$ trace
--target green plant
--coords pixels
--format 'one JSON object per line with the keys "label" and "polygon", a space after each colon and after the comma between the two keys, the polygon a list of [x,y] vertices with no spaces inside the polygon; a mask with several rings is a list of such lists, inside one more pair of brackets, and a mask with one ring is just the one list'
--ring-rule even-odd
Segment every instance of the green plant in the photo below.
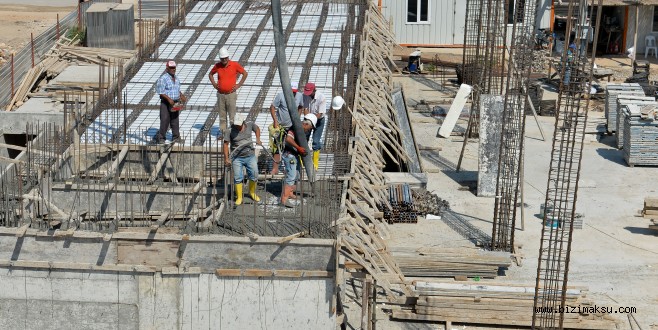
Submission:
{"label": "green plant", "polygon": [[83,42],[85,38],[86,32],[87,31],[83,28],[80,29],[76,26],[72,26],[74,27],[69,28],[66,33],[66,38],[72,40],[76,39],[80,42]]}

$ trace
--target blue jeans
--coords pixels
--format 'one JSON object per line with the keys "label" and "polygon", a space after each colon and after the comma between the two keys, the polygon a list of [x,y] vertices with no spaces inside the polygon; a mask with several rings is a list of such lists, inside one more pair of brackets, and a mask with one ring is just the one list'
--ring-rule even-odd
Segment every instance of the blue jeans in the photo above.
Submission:
{"label": "blue jeans", "polygon": [[313,138],[312,148],[317,151],[322,149],[322,136],[325,126],[326,121],[327,123],[327,117],[325,114],[323,117],[318,119],[316,124],[316,128],[314,130],[312,134]]}
{"label": "blue jeans", "polygon": [[257,164],[257,160],[255,154],[253,154],[249,156],[235,158],[232,162],[232,167],[234,179],[234,183],[238,184],[242,183],[244,179],[243,172],[243,167],[246,167],[246,171],[248,176],[248,180],[257,181],[257,175],[258,171]]}
{"label": "blue jeans", "polygon": [[282,154],[282,161],[284,165],[285,174],[284,183],[287,185],[295,185],[297,178],[297,167],[298,163],[297,156],[287,151]]}

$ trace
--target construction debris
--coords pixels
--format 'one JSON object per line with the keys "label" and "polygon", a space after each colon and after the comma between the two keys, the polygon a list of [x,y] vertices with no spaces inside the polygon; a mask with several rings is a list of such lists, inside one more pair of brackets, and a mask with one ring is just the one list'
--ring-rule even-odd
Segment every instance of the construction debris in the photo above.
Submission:
{"label": "construction debris", "polygon": [[424,189],[413,189],[412,192],[416,213],[421,216],[426,216],[429,214],[440,216],[442,215],[444,211],[449,210],[450,206],[448,201],[441,199],[439,196]]}

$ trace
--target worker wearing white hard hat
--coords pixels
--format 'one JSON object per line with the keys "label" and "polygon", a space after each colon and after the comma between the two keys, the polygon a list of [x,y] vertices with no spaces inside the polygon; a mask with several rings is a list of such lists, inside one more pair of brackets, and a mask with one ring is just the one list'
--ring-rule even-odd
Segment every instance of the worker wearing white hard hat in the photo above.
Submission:
{"label": "worker wearing white hard hat", "polygon": [[[274,161],[271,174],[275,175],[278,174],[281,158],[279,149],[284,141],[287,130],[289,130],[292,125],[292,121],[289,113],[283,91],[279,91],[276,95],[270,107],[270,113],[274,122],[268,126],[270,151],[272,152]],[[303,109],[303,94],[298,92],[298,84],[292,81],[291,86],[298,112]]]}
{"label": "worker wearing white hard hat", "polygon": [[322,141],[322,137],[325,125],[327,121],[327,108],[326,99],[323,93],[317,91],[315,83],[309,82],[304,86],[304,92],[305,98],[304,103],[305,105],[304,114],[314,114],[317,118],[317,123],[313,131],[312,137],[313,161],[314,168],[317,170],[319,166],[320,151],[323,145]]}
{"label": "worker wearing white hard hat", "polygon": [[236,196],[235,205],[238,206],[242,204],[243,200],[243,183],[244,179],[243,170],[245,167],[248,179],[249,195],[254,202],[259,202],[260,200],[256,193],[257,181],[258,173],[257,160],[251,136],[253,131],[256,137],[256,144],[260,145],[260,128],[255,124],[253,120],[249,120],[246,113],[236,113],[234,119],[234,121],[228,134],[224,139],[224,148],[223,148],[226,165],[232,167]]}
{"label": "worker wearing white hard hat", "polygon": [[[285,176],[280,201],[283,206],[288,207],[292,207],[296,206],[289,200],[295,198],[296,181],[298,180],[299,162],[298,157],[307,155],[307,150],[296,143],[295,138],[294,130],[290,129],[286,134],[284,151],[281,156],[284,164]],[[314,129],[317,122],[317,117],[311,114],[306,114],[302,119],[302,125],[304,132],[308,135]]]}
{"label": "worker wearing white hard hat", "polygon": [[161,75],[156,84],[156,93],[159,94],[161,102],[160,107],[160,127],[154,138],[154,143],[160,143],[164,142],[167,131],[171,126],[172,134],[172,142],[180,141],[179,120],[179,110],[186,99],[185,95],[181,92],[181,85],[180,81],[176,75],[177,65],[175,61],[171,60],[166,63],[165,73]]}
{"label": "worker wearing white hard hat", "polygon": [[[228,127],[227,122],[233,123],[236,112],[237,95],[236,91],[243,85],[248,75],[247,71],[238,63],[230,60],[228,50],[223,46],[219,51],[219,61],[211,69],[209,75],[209,79],[213,86],[217,91],[217,103],[219,110],[220,128],[223,135]],[[240,75],[240,82],[236,81]],[[216,74],[217,79],[214,78]]]}

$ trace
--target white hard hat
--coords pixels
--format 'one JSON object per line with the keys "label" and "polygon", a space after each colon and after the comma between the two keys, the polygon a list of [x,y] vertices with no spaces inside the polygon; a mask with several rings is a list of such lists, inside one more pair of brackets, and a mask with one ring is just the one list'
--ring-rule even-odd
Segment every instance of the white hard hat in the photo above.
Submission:
{"label": "white hard hat", "polygon": [[246,121],[248,117],[248,114],[246,113],[236,113],[235,115],[233,124],[236,125],[242,125],[242,123]]}
{"label": "white hard hat", "polygon": [[229,56],[229,54],[226,48],[225,47],[221,47],[219,51],[219,58],[228,58]]}
{"label": "white hard hat", "polygon": [[343,98],[340,96],[335,96],[332,100],[331,106],[333,110],[340,110],[343,106],[345,102]]}
{"label": "white hard hat", "polygon": [[317,116],[312,114],[307,114],[303,116],[304,120],[308,120],[312,123],[312,127],[315,128],[317,123]]}

